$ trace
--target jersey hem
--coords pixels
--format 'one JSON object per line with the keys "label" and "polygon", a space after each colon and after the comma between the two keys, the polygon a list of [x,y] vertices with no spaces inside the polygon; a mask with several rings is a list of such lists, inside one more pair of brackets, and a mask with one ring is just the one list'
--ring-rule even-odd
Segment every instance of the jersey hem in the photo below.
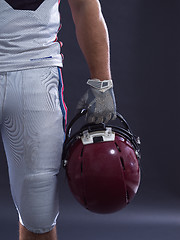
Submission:
{"label": "jersey hem", "polygon": [[1,67],[3,66],[0,66],[0,73],[7,72],[19,71],[24,70],[37,68],[50,67],[52,66],[63,67],[63,63],[58,61],[53,61],[55,62],[50,61],[52,62],[47,62],[42,64],[42,62],[38,62],[40,63],[36,62],[35,64],[27,65],[29,66],[25,65],[15,65],[11,66],[13,65],[7,67],[5,66]]}

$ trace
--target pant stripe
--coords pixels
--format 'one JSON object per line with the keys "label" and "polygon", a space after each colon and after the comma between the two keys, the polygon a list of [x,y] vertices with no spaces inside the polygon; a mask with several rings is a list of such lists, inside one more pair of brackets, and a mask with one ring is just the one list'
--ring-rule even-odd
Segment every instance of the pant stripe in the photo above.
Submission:
{"label": "pant stripe", "polygon": [[63,120],[64,118],[63,124],[64,130],[66,130],[67,120],[67,107],[65,103],[63,94],[64,90],[63,78],[62,77],[62,72],[60,68],[58,68],[59,76],[59,93],[60,105],[63,115]]}

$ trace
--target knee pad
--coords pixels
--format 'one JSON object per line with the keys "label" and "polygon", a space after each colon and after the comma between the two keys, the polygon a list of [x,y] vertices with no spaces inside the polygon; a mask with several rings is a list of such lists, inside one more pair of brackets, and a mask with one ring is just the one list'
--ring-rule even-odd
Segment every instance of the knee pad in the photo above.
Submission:
{"label": "knee pad", "polygon": [[32,174],[25,177],[23,184],[21,193],[19,206],[17,205],[19,215],[19,219],[22,225],[26,227],[30,231],[36,233],[43,233],[48,232],[55,226],[57,217],[59,213],[59,198],[57,182],[57,175],[50,173],[40,173],[36,174]]}

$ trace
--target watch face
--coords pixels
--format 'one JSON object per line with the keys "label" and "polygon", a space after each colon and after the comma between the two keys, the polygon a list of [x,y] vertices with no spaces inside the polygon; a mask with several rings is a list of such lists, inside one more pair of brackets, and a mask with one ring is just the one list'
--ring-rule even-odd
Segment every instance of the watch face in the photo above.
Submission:
{"label": "watch face", "polygon": [[46,0],[5,0],[13,9],[18,10],[30,10],[34,11]]}

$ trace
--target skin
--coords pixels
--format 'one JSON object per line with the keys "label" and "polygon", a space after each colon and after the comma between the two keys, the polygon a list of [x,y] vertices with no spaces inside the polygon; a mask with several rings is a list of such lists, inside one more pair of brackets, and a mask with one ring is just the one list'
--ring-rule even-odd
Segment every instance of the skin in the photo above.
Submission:
{"label": "skin", "polygon": [[19,240],[57,240],[57,238],[56,227],[53,228],[50,232],[41,234],[36,234],[29,231],[23,226],[20,223],[19,225]]}
{"label": "skin", "polygon": [[[83,53],[89,68],[90,72],[91,78],[96,78],[102,80],[106,80],[111,79],[110,62],[109,40],[108,31],[101,10],[100,4],[98,0],[68,0],[71,10],[76,30],[76,34],[79,45]],[[23,226],[20,223],[19,228],[19,240],[57,240],[56,226],[50,232],[42,234],[35,234],[29,231]]]}
{"label": "skin", "polygon": [[98,0],[69,0],[69,3],[75,25],[76,30],[76,34],[79,45],[84,55],[90,71],[91,78],[96,78],[102,80],[106,80],[111,79],[110,62],[109,39],[107,27],[101,11],[101,7]]}

